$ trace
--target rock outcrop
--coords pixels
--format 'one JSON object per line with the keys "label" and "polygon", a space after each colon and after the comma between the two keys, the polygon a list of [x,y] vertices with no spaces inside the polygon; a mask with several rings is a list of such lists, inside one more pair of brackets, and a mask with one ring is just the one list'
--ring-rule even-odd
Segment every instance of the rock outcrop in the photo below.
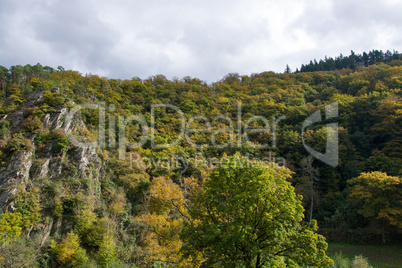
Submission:
{"label": "rock outcrop", "polygon": [[[0,172],[0,206],[4,209],[12,209],[12,205],[10,201],[12,197],[16,193],[18,184],[25,183],[41,178],[48,178],[51,180],[65,179],[67,177],[85,178],[95,180],[99,180],[99,176],[102,165],[96,150],[96,145],[89,143],[70,143],[67,149],[60,152],[54,150],[55,141],[48,141],[42,145],[40,153],[36,151],[41,142],[36,140],[37,135],[33,133],[26,133],[26,137],[35,145],[33,149],[28,149],[12,152],[11,156],[8,160],[6,169]],[[76,131],[80,128],[86,128],[82,120],[79,113],[69,116],[69,110],[64,107],[54,107],[53,112],[44,114],[41,120],[44,129],[51,133],[57,131],[60,133],[71,133]],[[6,116],[2,119],[10,122],[10,134],[19,133],[27,119],[27,110],[36,106],[43,101],[43,92],[35,92],[26,96],[26,101],[17,107],[15,111]]]}

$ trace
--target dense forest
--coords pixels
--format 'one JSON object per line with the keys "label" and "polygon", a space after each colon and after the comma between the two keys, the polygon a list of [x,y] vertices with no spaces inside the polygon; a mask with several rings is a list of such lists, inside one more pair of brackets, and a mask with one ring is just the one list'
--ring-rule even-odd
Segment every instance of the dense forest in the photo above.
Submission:
{"label": "dense forest", "polygon": [[[296,73],[299,72],[327,71],[343,69],[347,68],[351,69],[355,71],[358,66],[364,66],[366,67],[378,63],[388,63],[394,60],[402,60],[402,55],[397,51],[390,52],[389,50],[384,53],[382,50],[373,50],[368,52],[364,52],[361,54],[357,54],[352,50],[350,56],[344,56],[341,54],[337,57],[334,58],[330,57],[326,57],[318,61],[314,59],[314,61],[310,61],[310,63],[306,65],[302,64],[301,68],[296,70]],[[289,67],[285,70],[289,73]]]}
{"label": "dense forest", "polygon": [[[28,267],[87,267],[119,265],[125,267],[325,267],[334,264],[325,252],[328,242],[344,242],[365,244],[397,243],[402,236],[402,62],[400,53],[373,52],[327,59],[301,66],[300,71],[279,73],[267,72],[249,75],[229,74],[216,83],[208,84],[196,78],[168,79],[160,74],[143,80],[135,77],[130,80],[112,79],[38,64],[21,66],[0,67],[0,244],[0,260],[3,267],[19,267],[26,263]],[[311,156],[306,146],[324,154],[328,141],[336,135],[338,144],[336,165],[330,165]],[[324,120],[327,106],[336,102],[339,110],[336,117]],[[304,129],[306,118],[321,110],[321,119]],[[326,126],[332,123],[338,123],[336,133]]]}

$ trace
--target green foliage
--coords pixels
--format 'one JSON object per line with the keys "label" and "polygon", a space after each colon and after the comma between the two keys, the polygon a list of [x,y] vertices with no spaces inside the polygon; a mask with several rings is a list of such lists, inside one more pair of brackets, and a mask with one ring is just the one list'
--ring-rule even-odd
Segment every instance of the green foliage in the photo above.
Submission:
{"label": "green foliage", "polygon": [[4,120],[1,120],[0,123],[0,139],[4,139],[3,138],[8,136],[10,135],[9,122]]}
{"label": "green foliage", "polygon": [[64,104],[67,98],[60,93],[53,93],[49,91],[45,91],[43,96],[45,103],[52,107],[56,107],[60,106]]}
{"label": "green foliage", "polygon": [[22,236],[14,240],[2,245],[0,248],[0,263],[1,267],[7,268],[20,267],[40,267],[40,260],[42,256],[41,243],[41,239],[39,234],[28,239]]}
{"label": "green foliage", "polygon": [[67,151],[68,147],[70,143],[67,137],[63,135],[59,135],[56,140],[55,144],[53,146],[53,151],[56,153],[64,151]]}
{"label": "green foliage", "polygon": [[53,240],[50,247],[51,247],[52,251],[55,256],[58,263],[67,267],[79,267],[88,261],[88,257],[84,249],[80,245],[80,239],[78,235],[73,232],[70,232],[64,237],[60,243],[58,243]]}
{"label": "green foliage", "polygon": [[114,237],[110,235],[105,235],[99,247],[99,252],[98,263],[102,265],[106,265],[107,266],[116,262],[116,245],[114,239]]}
{"label": "green foliage", "polygon": [[385,224],[390,225],[402,229],[402,202],[401,198],[402,194],[402,178],[400,177],[389,176],[385,173],[379,172],[371,172],[369,173],[363,173],[357,178],[352,179],[347,182],[352,185],[351,196],[360,200],[362,204],[361,209],[357,211],[365,217],[379,222],[382,226],[381,230],[383,243],[386,243],[385,232]]}
{"label": "green foliage", "polygon": [[219,264],[230,267],[239,267],[243,265],[247,267],[255,267],[292,265],[311,265],[325,267],[331,265],[331,260],[324,254],[327,247],[324,237],[315,233],[317,227],[314,221],[309,225],[300,224],[304,214],[300,199],[295,195],[293,187],[285,180],[290,178],[291,171],[281,168],[270,168],[254,163],[252,168],[239,166],[238,160],[233,156],[227,166],[221,166],[213,170],[203,187],[190,201],[189,213],[192,220],[184,226],[181,236],[184,243],[182,250],[185,256],[196,258],[200,253],[203,257],[201,267],[210,267]]}
{"label": "green foliage", "polygon": [[9,242],[16,238],[18,238],[21,234],[23,227],[22,217],[21,213],[17,212],[10,212],[6,210],[5,212],[0,215],[0,246],[4,244],[5,242]]}
{"label": "green foliage", "polygon": [[369,173],[363,173],[357,178],[352,179],[348,181],[352,186],[351,196],[361,200],[362,202],[362,207],[359,211],[363,216],[376,219],[381,221],[385,220],[389,224],[402,228],[402,201],[400,198],[402,195],[402,181],[401,177],[388,176],[386,173],[378,172],[371,172]]}
{"label": "green foliage", "polygon": [[42,121],[38,117],[34,115],[35,116],[30,116],[24,121],[23,126],[22,126],[25,131],[29,133],[34,131],[37,129],[39,129],[44,126],[43,125]]}
{"label": "green foliage", "polygon": [[334,262],[333,268],[350,268],[351,266],[351,260],[341,254],[343,253],[341,252],[337,253],[332,257],[332,258]]}
{"label": "green foliage", "polygon": [[[5,212],[4,228],[15,227],[11,240],[3,236],[10,258],[12,244],[19,248],[22,240],[16,237],[19,230],[31,237],[44,233],[53,220],[50,239],[70,228],[78,235],[88,253],[79,249],[75,255],[79,263],[91,258],[85,265],[95,267],[97,262],[111,266],[123,261],[140,267],[161,266],[178,266],[189,267],[191,262],[208,261],[228,247],[229,253],[220,264],[235,267],[234,260],[242,256],[236,265],[264,263],[271,267],[281,264],[304,266],[324,257],[325,240],[315,234],[315,223],[302,225],[303,209],[313,207],[312,218],[317,219],[327,239],[367,243],[377,242],[382,223],[392,239],[400,231],[398,203],[392,191],[381,186],[376,188],[357,182],[348,187],[347,179],[358,177],[361,172],[380,171],[386,173],[389,183],[402,174],[401,98],[402,64],[396,59],[391,63],[372,65],[381,60],[381,53],[375,51],[361,55],[364,62],[353,61],[358,55],[314,62],[301,73],[282,73],[267,72],[245,76],[234,73],[211,85],[192,77],[169,80],[161,74],[144,80],[137,78],[127,80],[102,78],[96,75],[83,75],[76,71],[37,65],[14,66],[9,69],[0,66],[0,118],[5,118],[0,123],[0,175],[8,174],[14,163],[10,160],[20,151],[30,151],[33,163],[29,177],[40,189],[39,193],[30,185],[18,195],[17,212]],[[138,115],[145,118],[150,132],[151,104],[168,103],[181,108],[187,121],[194,116],[201,115],[210,121],[212,131],[190,133],[191,140],[198,145],[211,144],[212,132],[230,126],[225,120],[213,120],[223,114],[234,123],[235,146],[194,148],[185,139],[169,149],[156,149],[148,142],[139,150],[128,149],[125,161],[119,161],[116,147],[120,131],[118,116]],[[78,162],[74,145],[70,144],[63,131],[43,128],[43,116],[54,116],[62,105],[71,110],[76,103],[97,103],[104,100],[106,109],[106,127],[115,122],[111,127],[116,133],[106,130],[106,147],[95,149],[102,152],[102,167],[94,172],[89,162],[86,174],[78,174]],[[303,145],[300,130],[307,117],[320,109],[323,120],[325,106],[335,100],[339,101],[339,117],[331,120],[339,123],[339,164],[335,169],[316,160],[313,167],[321,173],[314,182],[314,191],[310,191],[310,182],[304,177],[302,160],[308,155]],[[285,157],[286,166],[296,173],[290,179],[288,172],[262,168],[228,170],[214,169],[204,186],[190,195],[185,180],[191,178],[202,183],[211,171],[212,165],[202,165],[192,160],[187,168],[170,167],[170,162],[136,164],[142,159],[167,160],[177,156],[186,158],[199,155],[208,159],[232,155],[237,151],[250,157]],[[173,109],[157,108],[155,112],[155,140],[157,144],[175,141],[180,131],[181,119]],[[81,109],[84,126],[74,130],[90,142],[96,141],[99,133],[99,110]],[[309,127],[303,135],[304,140],[311,148],[324,153],[327,140],[327,120]],[[269,120],[270,133],[247,133],[251,143],[245,143],[245,134],[237,143],[237,134],[243,134],[247,120],[256,115],[261,115]],[[137,143],[144,131],[135,120],[125,127],[128,142]],[[298,250],[286,257],[267,257],[272,250],[292,244],[296,240],[300,241]],[[51,259],[45,241],[39,261],[43,267],[56,265],[56,255]],[[50,158],[48,178],[37,177],[45,162],[40,157]],[[190,129],[206,129],[208,125],[203,118],[191,121]],[[185,241],[186,246],[195,243],[194,247],[186,251],[192,258],[180,261],[182,255],[179,251]],[[231,140],[227,130],[214,137],[220,145]],[[276,146],[271,146],[274,141],[272,115],[276,118],[286,116],[276,127]],[[354,195],[356,185],[361,185],[368,192],[366,197]],[[28,94],[34,90],[43,91],[43,102],[34,102],[31,98],[42,93]],[[249,127],[264,128],[264,122],[255,119]],[[293,189],[285,178],[295,186],[295,191],[304,196],[303,203],[293,193]],[[179,236],[185,221],[188,226],[182,231],[188,235],[183,241]],[[312,67],[333,71],[303,72]],[[241,102],[241,120],[237,125],[238,102]],[[264,149],[252,148],[252,144],[270,144]],[[257,216],[264,220],[252,225],[252,220]],[[62,169],[60,176],[55,176],[58,163]],[[369,205],[370,214],[359,215]],[[278,214],[269,205],[287,213]],[[278,186],[267,191],[265,184]],[[194,219],[187,213],[187,207],[191,208]],[[211,218],[216,217],[216,223],[208,225]],[[309,196],[314,196],[314,205],[310,204]],[[62,93],[45,90],[58,88]],[[388,59],[393,57],[392,53],[382,56]],[[211,197],[204,201],[201,193]],[[190,233],[199,227],[200,233]],[[264,234],[272,235],[264,241]],[[256,185],[247,183],[247,178]]]}
{"label": "green foliage", "polygon": [[40,203],[40,192],[38,187],[31,186],[28,191],[25,185],[21,184],[18,188],[18,193],[14,196],[16,212],[21,213],[22,217],[22,222],[21,226],[24,228],[28,228],[40,222],[42,218],[42,214],[41,213],[42,207]]}
{"label": "green foliage", "polygon": [[33,151],[35,148],[31,140],[30,140],[26,138],[20,133],[16,133],[12,135],[12,139],[11,140],[8,144],[8,150],[11,152],[30,151]]}
{"label": "green foliage", "polygon": [[61,197],[55,197],[54,201],[55,205],[55,206],[52,212],[53,217],[58,218],[62,216],[63,214],[63,203],[61,199],[59,198]]}
{"label": "green foliage", "polygon": [[74,226],[75,232],[82,238],[82,242],[92,247],[96,247],[100,245],[102,241],[104,232],[97,216],[90,207],[84,207],[81,211],[76,217],[75,228]]}

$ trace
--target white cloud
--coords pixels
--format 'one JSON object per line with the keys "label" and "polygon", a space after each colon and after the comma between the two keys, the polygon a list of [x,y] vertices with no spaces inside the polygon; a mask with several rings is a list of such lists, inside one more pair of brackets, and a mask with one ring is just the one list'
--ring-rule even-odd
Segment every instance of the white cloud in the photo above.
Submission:
{"label": "white cloud", "polygon": [[271,70],[282,73],[287,63],[294,69],[314,58],[319,59],[326,55],[335,57],[340,53],[348,54],[352,50],[359,52],[375,49],[399,49],[402,44],[401,33],[402,23],[398,12],[402,7],[401,1],[317,1],[244,1],[174,1],[153,0],[149,1],[70,1],[50,0],[14,1],[0,0],[0,64],[8,67],[17,64],[34,64],[38,62],[55,67],[59,65],[85,73],[90,72],[111,77],[128,78],[135,76],[143,78],[157,74],[163,74],[169,78],[188,75],[212,82],[231,72],[246,74]]}

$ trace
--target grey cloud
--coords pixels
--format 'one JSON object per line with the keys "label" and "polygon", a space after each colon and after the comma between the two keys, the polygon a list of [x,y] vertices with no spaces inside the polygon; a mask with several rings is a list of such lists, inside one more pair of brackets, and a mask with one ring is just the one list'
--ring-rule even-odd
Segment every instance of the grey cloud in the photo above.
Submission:
{"label": "grey cloud", "polygon": [[118,40],[119,36],[116,32],[98,18],[93,8],[87,2],[79,1],[54,1],[42,8],[37,16],[31,19],[30,23],[36,38],[42,42],[49,44],[53,52],[59,55],[70,55],[89,68],[100,68],[108,66],[95,66],[103,63],[104,58],[107,58],[110,51]]}
{"label": "grey cloud", "polygon": [[[325,55],[335,56],[341,53],[349,53],[352,49],[359,52],[369,49],[398,49],[402,43],[400,35],[390,36],[393,31],[401,32],[401,23],[398,12],[402,7],[398,1],[377,3],[373,1],[332,1],[328,7],[322,8],[324,1],[303,1],[303,10],[300,14],[292,11],[301,1],[291,0],[282,2],[252,1],[185,1],[173,0],[168,2],[159,0],[141,1],[131,1],[119,0],[112,2],[103,0],[71,1],[50,0],[46,1],[12,1],[0,0],[0,64],[6,66],[38,62],[55,67],[62,65],[67,68],[77,69],[81,72],[90,72],[115,78],[146,77],[157,74],[163,74],[168,77],[182,77],[188,75],[212,82],[231,72],[246,74],[270,70],[282,72],[288,62],[293,69],[314,58],[320,58]],[[284,11],[281,15],[276,14],[277,10]],[[375,47],[379,45],[388,47]]]}
{"label": "grey cloud", "polygon": [[[316,35],[318,40],[324,38],[344,38],[346,42],[361,38],[361,36],[369,35],[373,35],[373,26],[382,24],[391,27],[402,28],[402,22],[400,19],[400,10],[402,10],[402,3],[400,2],[391,4],[386,2],[356,0],[358,1],[332,0],[328,9],[322,10],[306,2],[304,13],[288,28],[293,29],[301,28],[312,35]],[[350,38],[346,40],[344,37]],[[327,42],[329,40],[323,39]]]}

